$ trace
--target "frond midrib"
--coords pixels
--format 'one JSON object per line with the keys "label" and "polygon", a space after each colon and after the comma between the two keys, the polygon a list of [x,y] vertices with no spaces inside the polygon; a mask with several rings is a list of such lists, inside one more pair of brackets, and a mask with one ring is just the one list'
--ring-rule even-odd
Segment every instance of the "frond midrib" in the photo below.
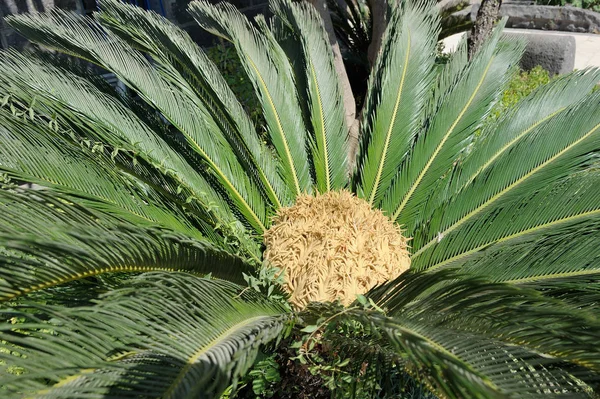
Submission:
{"label": "frond midrib", "polygon": [[[597,130],[600,128],[600,123],[596,125],[588,132],[577,140],[570,144],[553,156],[536,167],[495,195],[483,203],[443,231],[440,234],[442,237],[450,233],[458,228],[463,224],[480,213],[503,196],[535,174],[542,169],[585,140]],[[412,255],[413,258],[418,256],[434,244],[436,241],[435,239],[430,241]]]}
{"label": "frond midrib", "polygon": [[265,96],[267,97],[268,103],[275,117],[277,124],[277,128],[283,144],[287,163],[293,178],[296,194],[301,194],[302,190],[301,190],[297,174],[285,133],[276,107],[270,92],[258,68],[250,56],[246,52],[245,55],[256,74],[264,90]]}
{"label": "frond midrib", "polygon": [[[374,202],[385,163],[394,126],[400,103],[403,93],[406,75],[411,53],[411,37],[410,30],[407,29],[407,34],[406,53],[399,87],[390,122],[386,136],[382,153],[371,193],[369,200],[369,203],[372,207]],[[395,221],[395,218],[391,219]]]}
{"label": "frond midrib", "polygon": [[509,284],[523,284],[540,281],[544,281],[565,278],[580,276],[593,275],[600,274],[600,269],[588,269],[586,270],[581,270],[569,272],[556,273],[540,276],[525,277],[516,279],[502,281]]}
{"label": "frond midrib", "polygon": [[326,136],[326,132],[323,108],[321,95],[321,91],[319,86],[313,63],[310,60],[310,66],[311,76],[313,80],[315,86],[316,96],[318,107],[318,119],[317,119],[320,124],[320,129],[314,133],[318,134],[322,143],[322,155],[325,167],[325,175],[326,191],[331,191],[330,172],[330,168],[328,154],[328,148]]}
{"label": "frond midrib", "polygon": [[0,302],[5,302],[30,293],[54,287],[68,283],[103,274],[125,272],[137,273],[138,272],[145,272],[160,271],[173,272],[184,271],[192,275],[201,276],[207,275],[204,273],[197,273],[186,270],[174,268],[156,266],[128,265],[124,265],[120,266],[113,266],[90,270],[80,273],[70,273],[70,275],[50,281],[21,289],[11,294],[0,297]]}
{"label": "frond midrib", "polygon": [[226,342],[228,338],[234,335],[239,330],[243,329],[243,328],[253,324],[257,321],[270,319],[273,316],[260,315],[262,316],[257,316],[247,319],[240,323],[238,323],[223,331],[209,343],[199,348],[187,359],[186,364],[179,373],[173,382],[161,397],[166,398],[170,398],[182,381],[187,373],[201,357],[203,355],[221,342]]}
{"label": "frond midrib", "polygon": [[434,152],[413,184],[412,184],[410,189],[403,199],[401,203],[393,214],[392,220],[397,220],[399,215],[402,211],[412,196],[412,195],[431,166],[447,140],[454,130],[468,109],[481,88],[485,79],[496,56],[492,56],[485,69],[474,91],[456,119],[453,123],[436,148]]}

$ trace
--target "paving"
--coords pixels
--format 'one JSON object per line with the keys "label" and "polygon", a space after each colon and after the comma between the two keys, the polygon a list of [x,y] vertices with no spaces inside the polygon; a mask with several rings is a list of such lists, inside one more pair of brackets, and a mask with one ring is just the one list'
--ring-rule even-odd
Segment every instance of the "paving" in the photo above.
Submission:
{"label": "paving", "polygon": [[[600,34],[595,34],[579,33],[556,31],[513,29],[505,29],[506,32],[512,32],[526,34],[538,34],[562,36],[569,36],[574,37],[576,43],[574,69],[582,69],[588,67],[600,67]],[[446,52],[452,52],[464,34],[465,33],[459,33],[443,40]]]}

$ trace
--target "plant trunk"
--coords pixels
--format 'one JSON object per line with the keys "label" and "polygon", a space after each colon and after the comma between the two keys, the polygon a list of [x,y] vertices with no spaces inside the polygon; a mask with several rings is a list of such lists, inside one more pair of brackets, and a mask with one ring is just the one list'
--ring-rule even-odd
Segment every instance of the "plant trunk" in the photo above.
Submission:
{"label": "plant trunk", "polygon": [[495,24],[499,19],[502,0],[482,0],[477,15],[476,19],[470,32],[467,40],[468,48],[468,55],[469,59],[472,59],[484,42],[491,34]]}
{"label": "plant trunk", "polygon": [[368,49],[368,58],[371,68],[373,67],[377,58],[381,46],[383,35],[387,26],[387,0],[369,0],[369,7],[371,12],[372,24],[372,31],[371,42]]}

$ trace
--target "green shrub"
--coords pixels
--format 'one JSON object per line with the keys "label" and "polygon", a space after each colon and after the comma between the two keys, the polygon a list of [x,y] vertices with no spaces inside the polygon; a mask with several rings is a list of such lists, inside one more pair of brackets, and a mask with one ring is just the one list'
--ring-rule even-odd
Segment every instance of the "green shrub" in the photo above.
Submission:
{"label": "green shrub", "polygon": [[544,70],[541,66],[537,66],[529,71],[522,71],[511,79],[507,88],[503,93],[500,101],[492,111],[490,118],[493,120],[497,120],[506,110],[514,106],[522,99],[530,94],[535,89],[550,82],[551,78],[548,71]]}

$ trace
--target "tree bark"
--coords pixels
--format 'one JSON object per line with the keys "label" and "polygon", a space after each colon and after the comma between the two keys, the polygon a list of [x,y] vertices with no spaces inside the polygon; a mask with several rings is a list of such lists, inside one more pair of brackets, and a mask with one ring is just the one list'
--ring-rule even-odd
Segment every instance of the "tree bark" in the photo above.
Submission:
{"label": "tree bark", "polygon": [[468,56],[471,60],[484,42],[491,34],[495,24],[499,19],[502,0],[482,0],[481,4],[477,13],[476,19],[470,32],[467,40],[468,48]]}
{"label": "tree bark", "polygon": [[308,0],[318,11],[324,23],[325,29],[328,35],[333,54],[335,70],[339,78],[342,92],[343,103],[345,111],[345,118],[348,129],[348,144],[349,142],[348,155],[349,171],[353,170],[355,162],[355,157],[358,146],[358,124],[355,100],[344,64],[339,45],[336,36],[326,0]]}
{"label": "tree bark", "polygon": [[383,35],[387,26],[387,4],[386,0],[369,0],[369,6],[371,14],[372,26],[372,31],[371,42],[368,49],[368,59],[371,67],[373,67],[378,56],[382,41]]}

